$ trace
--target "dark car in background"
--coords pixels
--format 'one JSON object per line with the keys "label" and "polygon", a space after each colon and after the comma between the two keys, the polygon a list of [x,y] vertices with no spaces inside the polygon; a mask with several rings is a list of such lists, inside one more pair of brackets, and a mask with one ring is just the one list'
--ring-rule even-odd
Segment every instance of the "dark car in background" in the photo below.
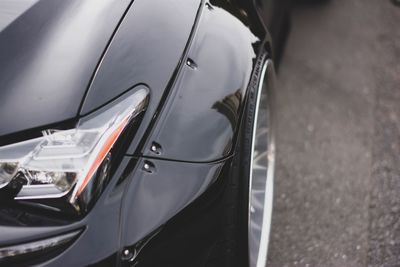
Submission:
{"label": "dark car in background", "polygon": [[0,266],[265,266],[270,226],[275,149],[274,138],[274,93],[275,87],[274,52],[280,49],[288,24],[289,3],[284,1],[202,0],[123,0],[119,1],[77,0],[17,0],[0,2]]}

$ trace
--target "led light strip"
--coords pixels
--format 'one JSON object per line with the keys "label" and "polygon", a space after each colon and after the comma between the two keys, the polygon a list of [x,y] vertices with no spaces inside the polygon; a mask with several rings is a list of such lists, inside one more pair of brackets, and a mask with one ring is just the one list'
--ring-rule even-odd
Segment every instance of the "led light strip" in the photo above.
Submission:
{"label": "led light strip", "polygon": [[71,241],[75,238],[80,234],[81,230],[78,230],[73,232],[41,240],[32,242],[25,243],[18,245],[11,246],[0,248],[0,263],[3,261],[8,259],[12,257],[16,257],[41,251],[65,244]]}

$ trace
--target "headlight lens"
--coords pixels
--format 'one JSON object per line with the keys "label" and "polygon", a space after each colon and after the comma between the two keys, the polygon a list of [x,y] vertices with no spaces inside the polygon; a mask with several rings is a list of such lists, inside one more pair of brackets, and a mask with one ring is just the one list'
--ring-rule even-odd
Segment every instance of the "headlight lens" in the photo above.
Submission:
{"label": "headlight lens", "polygon": [[146,108],[148,93],[147,89],[141,88],[118,102],[109,105],[81,119],[75,129],[67,130],[45,130],[42,137],[6,146],[0,147],[0,188],[6,188],[18,180],[22,186],[17,191],[16,199],[30,199],[53,198],[61,197],[71,192],[71,201],[75,200],[84,189],[130,121]]}
{"label": "headlight lens", "polygon": [[18,163],[16,162],[0,162],[0,188],[1,188],[7,185],[15,175],[18,168]]}

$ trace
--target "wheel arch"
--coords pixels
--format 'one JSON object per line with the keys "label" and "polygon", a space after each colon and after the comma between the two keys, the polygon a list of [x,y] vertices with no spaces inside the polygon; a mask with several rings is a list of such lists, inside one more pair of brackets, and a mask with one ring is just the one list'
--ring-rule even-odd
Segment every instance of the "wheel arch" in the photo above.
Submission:
{"label": "wheel arch", "polygon": [[248,89],[251,83],[258,82],[257,73],[266,56],[270,55],[270,40],[258,17],[249,18],[252,10],[239,4],[227,4],[221,1],[212,1],[204,4],[193,38],[168,96],[163,106],[159,111],[158,117],[146,140],[143,144],[142,150],[138,152],[134,146],[130,148],[129,153],[147,157],[180,161],[197,162],[213,162],[229,157],[232,153],[239,127]]}

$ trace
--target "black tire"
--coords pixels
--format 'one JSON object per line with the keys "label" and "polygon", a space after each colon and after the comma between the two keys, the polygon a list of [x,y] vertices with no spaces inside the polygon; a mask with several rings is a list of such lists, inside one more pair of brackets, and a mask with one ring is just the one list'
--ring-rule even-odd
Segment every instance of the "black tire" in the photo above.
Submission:
{"label": "black tire", "polygon": [[232,160],[231,174],[224,193],[224,205],[223,212],[225,212],[224,218],[224,232],[220,239],[216,243],[205,266],[210,267],[218,266],[241,267],[248,266],[249,261],[248,242],[249,187],[251,159],[251,155],[253,132],[253,126],[255,119],[255,113],[257,98],[257,92],[259,88],[260,78],[263,67],[268,57],[266,53],[259,57],[248,91],[247,99],[242,118],[240,131],[235,149],[235,154]]}

